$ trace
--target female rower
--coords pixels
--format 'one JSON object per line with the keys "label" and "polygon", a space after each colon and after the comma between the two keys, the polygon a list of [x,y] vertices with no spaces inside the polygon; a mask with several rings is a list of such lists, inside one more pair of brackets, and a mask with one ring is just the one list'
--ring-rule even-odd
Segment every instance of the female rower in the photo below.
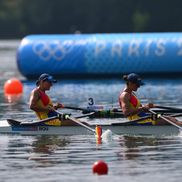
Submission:
{"label": "female rower", "polygon": [[[64,106],[64,105],[60,103],[53,104],[50,98],[46,93],[47,90],[51,90],[50,89],[54,82],[55,84],[57,81],[50,75],[45,73],[41,75],[40,75],[39,79],[36,82],[36,88],[32,90],[30,97],[29,104],[30,109],[32,109],[36,114],[40,120],[54,116],[57,116],[57,114],[55,111],[56,109],[65,107]],[[59,119],[53,119],[55,120],[48,121],[46,124],[56,125],[60,125],[61,124]]]}
{"label": "female rower", "polygon": [[[122,110],[125,116],[128,117],[129,120],[136,120],[143,117],[147,116],[149,113],[149,109],[155,107],[154,104],[150,103],[145,105],[142,105],[137,97],[134,92],[136,92],[137,91],[139,87],[143,85],[143,83],[141,79],[138,74],[132,73],[128,75],[124,75],[123,78],[126,83],[126,85],[124,89],[121,93],[119,97],[119,103]],[[168,122],[160,118],[160,119],[155,120],[149,119],[145,119],[141,121],[139,121],[135,124],[155,125],[164,125],[169,124]],[[167,119],[169,119],[179,125],[182,125],[182,122],[178,122],[174,117],[169,117],[168,115]]]}

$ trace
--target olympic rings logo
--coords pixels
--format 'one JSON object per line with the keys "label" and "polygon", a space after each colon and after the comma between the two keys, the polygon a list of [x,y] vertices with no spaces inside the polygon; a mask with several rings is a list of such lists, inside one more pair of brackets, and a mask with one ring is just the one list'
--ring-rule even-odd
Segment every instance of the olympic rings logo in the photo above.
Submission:
{"label": "olympic rings logo", "polygon": [[73,41],[71,40],[67,40],[62,43],[60,41],[54,40],[56,41],[38,41],[34,43],[32,47],[33,51],[37,56],[43,60],[47,61],[51,59],[52,58],[58,61],[62,60],[73,48]]}

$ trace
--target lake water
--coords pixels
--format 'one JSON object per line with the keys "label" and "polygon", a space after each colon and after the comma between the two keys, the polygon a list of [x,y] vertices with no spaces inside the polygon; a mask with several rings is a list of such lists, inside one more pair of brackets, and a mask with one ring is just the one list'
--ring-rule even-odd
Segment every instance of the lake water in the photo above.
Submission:
{"label": "lake water", "polygon": [[[117,136],[113,136],[113,142],[104,142],[101,144],[97,144],[94,135],[80,136],[32,136],[10,135],[0,135],[0,181],[6,182],[15,181],[23,182],[26,181],[80,181],[120,181],[131,182],[135,181],[142,182],[146,181],[151,182],[165,181],[170,182],[180,181],[182,177],[181,169],[182,165],[182,139],[181,135],[177,136],[129,136],[125,135]],[[0,75],[0,114],[1,120],[8,118],[14,118],[22,120],[29,120],[36,119],[35,115],[28,109],[28,101],[30,92],[35,86],[35,81],[27,81],[19,72],[16,65],[16,50],[20,42],[19,40],[4,40],[0,42],[0,56],[1,60]],[[67,105],[86,106],[90,97],[94,98],[96,104],[114,105],[117,104],[118,96],[120,91],[124,86],[123,80],[113,79],[108,80],[61,80],[48,92],[54,101],[59,101]],[[144,103],[151,102],[161,105],[181,107],[182,99],[182,79],[147,79],[143,81],[147,84],[139,89],[138,95]],[[13,77],[15,77],[23,81],[24,87],[24,91],[22,97],[13,102],[4,96],[3,88],[4,82]],[[98,176],[92,174],[92,164],[98,160],[104,160],[108,165],[109,171],[108,175]]]}

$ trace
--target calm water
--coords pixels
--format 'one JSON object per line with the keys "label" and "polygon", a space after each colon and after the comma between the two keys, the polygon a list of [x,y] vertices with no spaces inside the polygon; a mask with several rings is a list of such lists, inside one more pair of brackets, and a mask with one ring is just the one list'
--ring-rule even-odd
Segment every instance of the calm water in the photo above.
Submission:
{"label": "calm water", "polygon": [[[90,135],[86,136],[32,136],[10,135],[0,135],[0,181],[17,181],[21,182],[28,181],[104,181],[123,181],[127,182],[140,181],[148,181],[148,182],[165,180],[166,181],[180,181],[182,177],[181,169],[182,165],[182,136],[136,136],[113,136],[113,142],[104,142],[101,144],[97,144],[94,136]],[[34,114],[28,108],[28,99],[30,92],[34,87],[34,81],[28,81],[18,72],[15,59],[16,51],[19,41],[5,41],[0,41],[0,56],[1,60],[0,75],[0,115],[1,119],[11,118],[15,118],[23,120],[30,120],[35,119]],[[56,101],[60,101],[68,105],[86,106],[90,97],[94,98],[96,104],[111,104],[116,105],[119,92],[124,87],[122,80],[60,80],[52,89],[48,94]],[[147,84],[141,88],[138,95],[144,103],[153,102],[161,105],[181,107],[182,99],[182,79],[175,80],[169,79],[146,79],[145,81]],[[4,82],[8,79],[14,77],[21,79],[24,84],[24,92],[21,98],[11,103],[9,99],[4,96],[3,89]],[[92,174],[92,166],[94,162],[101,159],[105,161],[108,165],[109,169],[109,174],[105,176],[97,176]]]}

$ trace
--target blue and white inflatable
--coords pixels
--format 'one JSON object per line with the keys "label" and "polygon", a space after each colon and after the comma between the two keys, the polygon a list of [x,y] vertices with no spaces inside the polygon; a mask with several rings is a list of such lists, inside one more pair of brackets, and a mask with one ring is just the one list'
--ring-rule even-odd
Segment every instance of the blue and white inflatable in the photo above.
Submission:
{"label": "blue and white inflatable", "polygon": [[105,76],[109,76],[133,72],[145,74],[168,73],[182,73],[182,33],[129,33],[127,34],[90,34],[68,35],[31,35],[26,37],[22,40],[18,50],[17,59],[18,68],[24,77],[31,78],[37,77],[42,73],[46,72],[56,76],[89,76],[91,77],[96,75]]}

